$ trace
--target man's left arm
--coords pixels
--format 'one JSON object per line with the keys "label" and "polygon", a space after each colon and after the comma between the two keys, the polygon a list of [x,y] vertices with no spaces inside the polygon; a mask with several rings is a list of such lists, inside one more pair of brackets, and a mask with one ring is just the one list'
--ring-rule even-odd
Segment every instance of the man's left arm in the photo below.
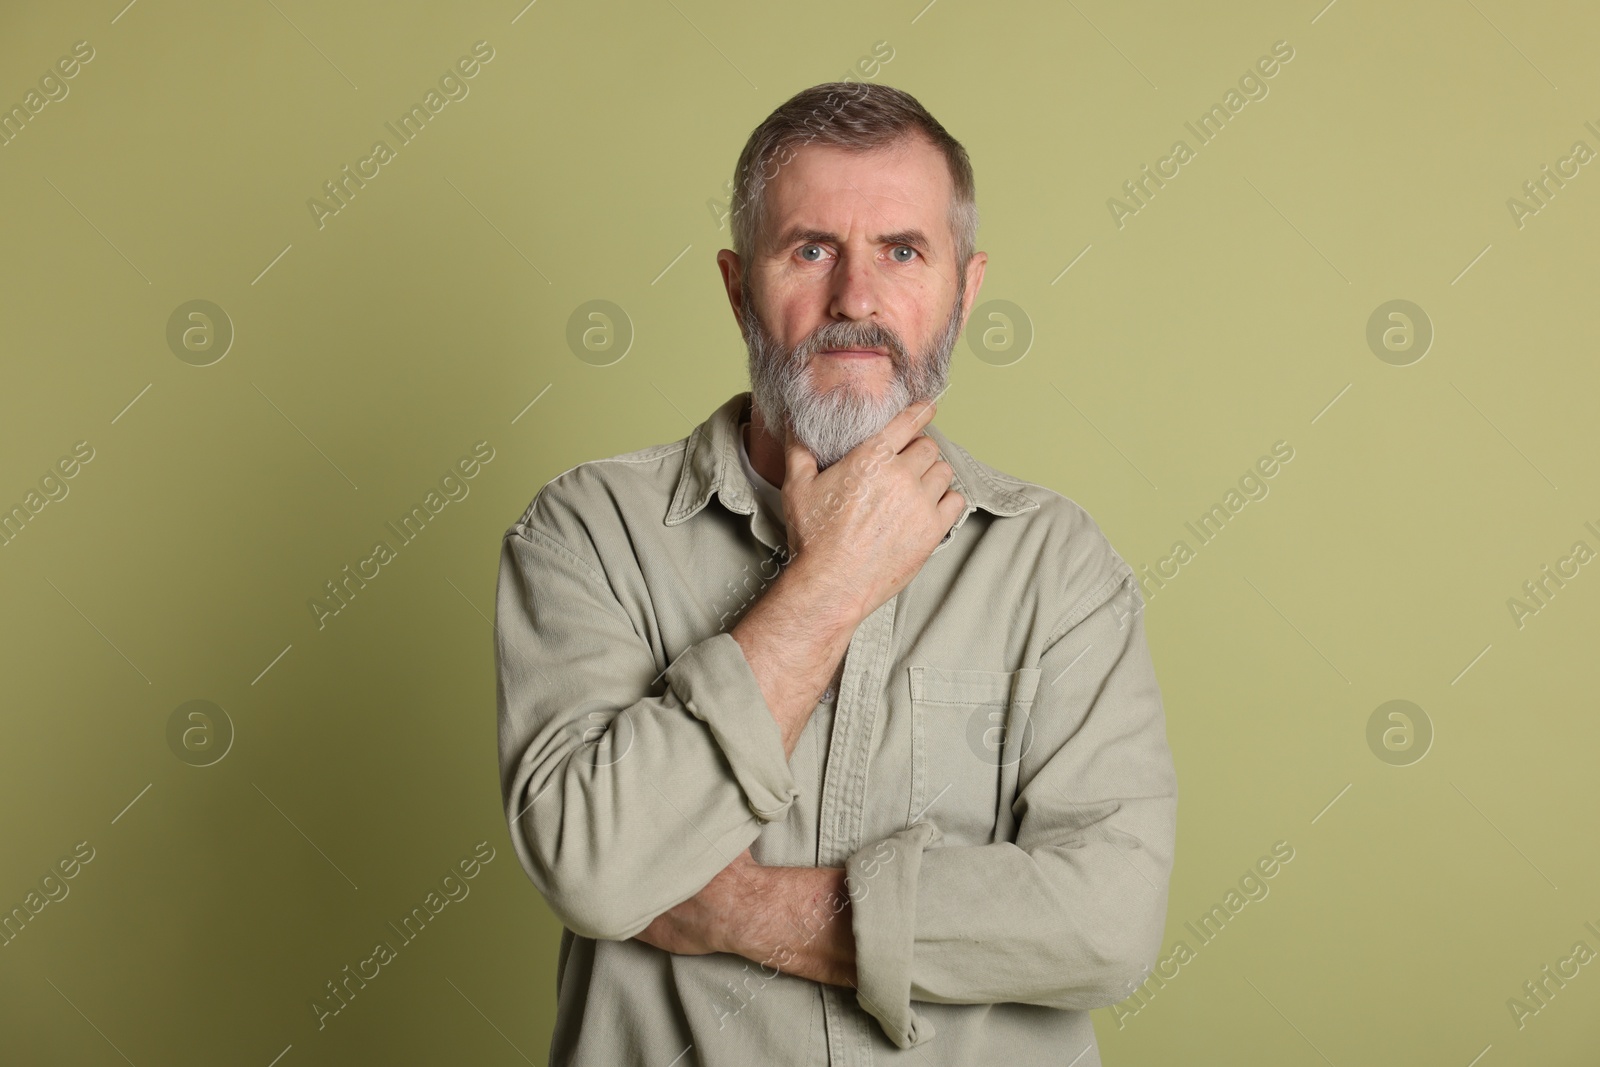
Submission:
{"label": "man's left arm", "polygon": [[1177,788],[1160,694],[1146,641],[1142,598],[1131,570],[1119,560],[1115,572],[1061,621],[1040,659],[1041,683],[1030,717],[1035,735],[1019,766],[1016,840],[980,846],[937,847],[941,837],[934,823],[922,821],[852,853],[844,870],[851,897],[858,1000],[899,1047],[910,1047],[932,1036],[932,1026],[913,1011],[912,1000],[948,1003],[1019,1002],[1063,1009],[1089,1009],[1111,1005],[1126,997],[1160,953],[1175,846]]}

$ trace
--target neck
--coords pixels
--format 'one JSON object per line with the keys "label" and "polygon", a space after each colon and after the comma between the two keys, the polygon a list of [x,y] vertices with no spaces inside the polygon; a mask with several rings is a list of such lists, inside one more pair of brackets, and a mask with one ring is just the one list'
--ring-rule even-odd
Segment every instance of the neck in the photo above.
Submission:
{"label": "neck", "polygon": [[781,488],[784,478],[786,466],[783,442],[772,435],[766,427],[758,409],[752,403],[750,420],[745,430],[745,445],[752,467],[771,484]]}

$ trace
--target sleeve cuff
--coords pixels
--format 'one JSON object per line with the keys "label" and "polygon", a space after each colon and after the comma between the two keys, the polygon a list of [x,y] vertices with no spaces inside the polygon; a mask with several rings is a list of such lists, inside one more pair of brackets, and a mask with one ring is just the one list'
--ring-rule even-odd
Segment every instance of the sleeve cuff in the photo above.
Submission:
{"label": "sleeve cuff", "polygon": [[691,713],[706,724],[724,754],[755,815],[767,823],[784,815],[799,796],[776,723],[740,645],[725,631],[693,645],[680,654],[665,672],[669,686]]}
{"label": "sleeve cuff", "polygon": [[938,845],[943,836],[936,824],[924,820],[854,852],[845,863],[847,890],[852,902],[852,925],[855,941],[858,1004],[877,1020],[889,1039],[901,1050],[922,1044],[936,1035],[932,1023],[912,1010],[910,997],[911,971],[915,938],[917,891],[923,850]]}

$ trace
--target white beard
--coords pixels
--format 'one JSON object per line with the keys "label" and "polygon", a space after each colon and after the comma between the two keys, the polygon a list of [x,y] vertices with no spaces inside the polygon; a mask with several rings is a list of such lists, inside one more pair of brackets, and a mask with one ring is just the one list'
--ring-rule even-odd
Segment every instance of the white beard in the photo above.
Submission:
{"label": "white beard", "polygon": [[[745,284],[740,319],[745,329],[753,403],[770,435],[782,442],[785,422],[798,442],[811,452],[819,470],[826,469],[879,431],[911,403],[933,399],[945,391],[951,354],[960,332],[964,283],[957,295],[944,332],[914,364],[897,334],[873,322],[829,322],[816,330],[792,351],[785,350],[765,328],[756,311],[752,288]],[[895,373],[881,397],[849,380],[820,393],[812,385],[809,369],[813,357],[826,349],[887,347]]]}

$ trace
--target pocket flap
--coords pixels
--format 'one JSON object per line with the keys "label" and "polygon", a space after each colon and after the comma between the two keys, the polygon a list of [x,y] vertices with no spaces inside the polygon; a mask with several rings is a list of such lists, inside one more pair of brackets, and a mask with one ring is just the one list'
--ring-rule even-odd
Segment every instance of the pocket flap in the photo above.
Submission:
{"label": "pocket flap", "polygon": [[911,695],[914,702],[963,706],[986,705],[1010,706],[1031,704],[1037,691],[1041,670],[1036,667],[1021,668],[1015,671],[995,671],[971,669],[946,669],[919,665],[910,667]]}

